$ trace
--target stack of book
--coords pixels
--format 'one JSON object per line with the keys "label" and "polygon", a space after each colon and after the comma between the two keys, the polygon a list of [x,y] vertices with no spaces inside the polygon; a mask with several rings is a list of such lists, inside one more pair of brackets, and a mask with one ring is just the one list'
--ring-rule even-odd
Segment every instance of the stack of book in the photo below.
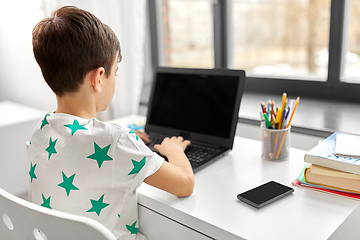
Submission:
{"label": "stack of book", "polygon": [[294,185],[305,187],[320,191],[360,200],[360,153],[356,151],[360,151],[360,136],[351,135],[342,133],[335,132],[304,155],[304,159],[306,164],[298,178],[293,181]]}

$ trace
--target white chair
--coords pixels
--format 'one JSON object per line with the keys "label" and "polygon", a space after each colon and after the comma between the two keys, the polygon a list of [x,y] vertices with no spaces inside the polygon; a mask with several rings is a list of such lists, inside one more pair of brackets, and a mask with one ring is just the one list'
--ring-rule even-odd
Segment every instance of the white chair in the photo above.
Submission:
{"label": "white chair", "polygon": [[0,240],[23,240],[27,239],[46,240],[55,240],[59,239],[74,240],[80,240],[84,239],[89,240],[116,240],[115,236],[111,233],[112,232],[100,223],[92,219],[76,215],[66,213],[46,208],[32,203],[17,197],[1,189],[0,190]]}

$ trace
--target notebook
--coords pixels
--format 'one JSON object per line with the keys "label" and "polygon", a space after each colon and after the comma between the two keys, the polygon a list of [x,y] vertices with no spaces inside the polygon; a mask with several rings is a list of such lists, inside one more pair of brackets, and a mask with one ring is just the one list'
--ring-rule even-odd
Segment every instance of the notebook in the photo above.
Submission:
{"label": "notebook", "polygon": [[199,69],[177,68],[158,67],[154,69],[154,75],[148,108],[147,119],[145,126],[145,130],[151,139],[150,147],[162,141],[164,137],[179,136],[191,141],[191,145],[189,145],[185,152],[189,159],[194,172],[228,153],[232,149],[238,118],[238,114],[245,83],[245,72],[241,70],[217,69]]}
{"label": "notebook", "polygon": [[336,137],[335,154],[341,156],[356,157],[360,157],[360,136],[356,135],[341,134],[337,134]]}

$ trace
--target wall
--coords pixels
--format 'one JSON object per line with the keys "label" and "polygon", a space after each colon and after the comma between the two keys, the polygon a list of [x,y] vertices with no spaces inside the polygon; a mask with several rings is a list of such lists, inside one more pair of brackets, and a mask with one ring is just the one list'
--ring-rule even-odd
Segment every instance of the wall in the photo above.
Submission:
{"label": "wall", "polygon": [[5,1],[1,0],[0,13],[0,101],[7,100],[22,104],[47,111],[55,110],[56,104],[56,98],[43,79],[40,69],[35,60],[32,50],[32,30],[36,23],[45,17],[42,8],[42,0],[33,0],[29,1],[25,0]]}

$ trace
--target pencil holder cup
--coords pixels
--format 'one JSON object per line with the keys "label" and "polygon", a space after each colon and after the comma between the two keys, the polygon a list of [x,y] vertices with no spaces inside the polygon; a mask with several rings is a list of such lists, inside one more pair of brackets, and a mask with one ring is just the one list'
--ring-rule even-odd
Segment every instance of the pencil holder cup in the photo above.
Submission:
{"label": "pencil holder cup", "polygon": [[291,125],[289,128],[285,129],[268,129],[264,127],[261,127],[261,132],[262,152],[262,158],[268,160],[285,160],[289,158],[290,142],[290,135]]}

